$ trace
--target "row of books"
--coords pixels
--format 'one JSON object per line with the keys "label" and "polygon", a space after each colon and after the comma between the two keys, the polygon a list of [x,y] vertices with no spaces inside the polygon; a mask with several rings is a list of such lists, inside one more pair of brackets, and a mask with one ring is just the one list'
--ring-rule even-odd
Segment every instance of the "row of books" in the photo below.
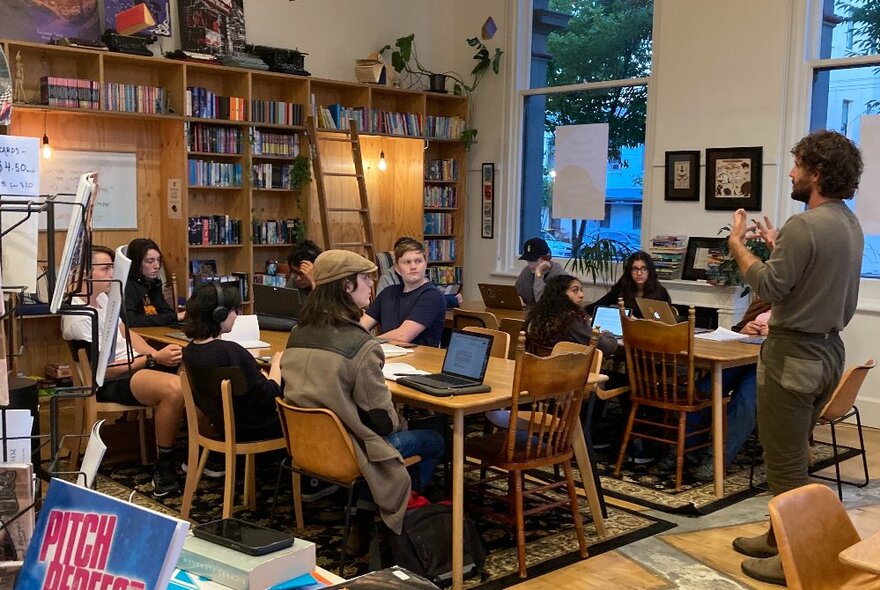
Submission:
{"label": "row of books", "polygon": [[305,225],[302,219],[298,218],[290,218],[286,219],[276,220],[271,219],[263,221],[254,220],[252,223],[252,235],[253,243],[258,244],[290,244],[295,242],[304,238],[305,232]]}
{"label": "row of books", "polygon": [[407,113],[383,111],[378,109],[372,109],[370,115],[370,129],[375,133],[416,137],[422,137],[422,115],[414,113]]}
{"label": "row of books", "polygon": [[427,276],[435,285],[445,285],[453,283],[462,283],[462,267],[458,266],[430,266],[427,270]]}
{"label": "row of books", "polygon": [[285,287],[287,282],[285,275],[262,273],[254,273],[254,284],[267,285],[277,287]]}
{"label": "row of books", "polygon": [[195,274],[190,276],[188,283],[188,296],[191,296],[193,290],[208,282],[218,282],[223,288],[230,287],[235,288],[239,293],[241,301],[248,301],[249,291],[249,287],[248,274],[244,272],[235,272],[225,275],[212,274],[208,275],[204,274]]}
{"label": "row of books", "polygon": [[293,189],[292,178],[293,164],[265,163],[254,163],[251,167],[251,186],[255,188],[262,188],[289,189]]}
{"label": "row of books", "polygon": [[454,219],[454,213],[444,212],[442,213],[424,213],[424,221],[423,230],[425,235],[436,234],[450,234],[454,233],[453,227]]}
{"label": "row of books", "polygon": [[426,137],[441,139],[458,139],[465,127],[465,121],[458,117],[447,117],[430,115],[425,118],[424,133]]}
{"label": "row of books", "polygon": [[189,125],[188,140],[188,149],[192,152],[207,152],[229,154],[241,154],[243,150],[243,130],[238,127],[227,127],[195,123]]}
{"label": "row of books", "polygon": [[192,86],[187,88],[186,92],[184,108],[186,116],[215,119],[221,119],[235,121],[246,121],[246,99],[239,97],[232,97],[219,95],[203,87]]}
{"label": "row of books", "polygon": [[679,235],[658,235],[651,239],[650,253],[657,271],[658,278],[663,279],[677,279],[681,277],[684,259],[687,248],[687,236]]}
{"label": "row of books", "polygon": [[427,161],[425,169],[425,180],[430,181],[457,181],[459,177],[459,161],[450,158],[448,159],[432,159]]}
{"label": "row of books", "polygon": [[363,131],[368,128],[368,122],[367,109],[363,107],[348,108],[338,104],[333,104],[326,107],[320,106],[313,107],[313,114],[316,118],[316,124],[319,129],[338,130],[345,130],[349,128],[349,120],[355,121],[358,131]]}
{"label": "row of books", "polygon": [[268,132],[257,129],[253,129],[251,138],[252,154],[256,156],[262,155],[273,156],[288,156],[295,157],[299,155],[300,151],[300,138],[298,133],[289,134],[273,132]]}
{"label": "row of books", "polygon": [[210,161],[193,159],[189,159],[188,164],[189,174],[188,179],[190,186],[235,187],[239,187],[243,186],[242,172],[242,165],[239,163],[231,163]]}
{"label": "row of books", "polygon": [[300,126],[303,125],[304,107],[300,104],[291,103],[280,101],[275,101],[252,99],[251,106],[250,121],[257,123],[263,123]]}
{"label": "row of books", "polygon": [[424,187],[424,207],[429,208],[457,208],[457,188],[453,186],[439,186],[433,185]]}
{"label": "row of books", "polygon": [[188,217],[188,245],[237,245],[242,243],[242,219],[232,219],[227,215],[215,215],[211,216]]}
{"label": "row of books", "polygon": [[52,106],[87,109],[99,109],[99,82],[91,80],[50,76],[40,78],[40,96],[41,104]]}
{"label": "row of books", "polygon": [[168,94],[166,88],[106,82],[103,86],[102,108],[106,110],[125,112],[155,114],[167,114]]}
{"label": "row of books", "polygon": [[428,256],[428,262],[444,262],[456,260],[456,239],[426,239],[424,243]]}

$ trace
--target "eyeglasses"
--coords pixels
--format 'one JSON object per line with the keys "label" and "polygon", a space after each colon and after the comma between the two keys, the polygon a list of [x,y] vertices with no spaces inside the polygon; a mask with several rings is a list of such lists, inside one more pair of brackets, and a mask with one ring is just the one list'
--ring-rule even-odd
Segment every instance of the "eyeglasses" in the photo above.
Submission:
{"label": "eyeglasses", "polygon": [[643,274],[648,273],[648,267],[635,267],[635,266],[631,268],[631,273],[634,274]]}

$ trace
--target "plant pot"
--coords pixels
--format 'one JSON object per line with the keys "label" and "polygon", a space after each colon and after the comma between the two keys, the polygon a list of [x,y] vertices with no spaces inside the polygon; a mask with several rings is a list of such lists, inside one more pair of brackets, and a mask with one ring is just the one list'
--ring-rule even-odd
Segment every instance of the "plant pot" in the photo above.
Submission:
{"label": "plant pot", "polygon": [[447,76],[444,74],[431,74],[428,76],[429,80],[429,86],[428,90],[431,92],[442,93],[447,93],[446,84]]}

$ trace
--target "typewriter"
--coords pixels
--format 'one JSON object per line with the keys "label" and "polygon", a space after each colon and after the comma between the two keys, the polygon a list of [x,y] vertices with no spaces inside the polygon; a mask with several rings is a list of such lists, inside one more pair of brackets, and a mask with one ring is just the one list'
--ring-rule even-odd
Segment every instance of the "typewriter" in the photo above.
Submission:
{"label": "typewriter", "polygon": [[154,56],[153,52],[147,48],[148,38],[136,36],[121,35],[111,29],[107,29],[102,36],[102,41],[106,44],[110,51],[143,56]]}
{"label": "typewriter", "polygon": [[287,49],[256,45],[245,45],[245,51],[258,57],[268,65],[270,71],[291,74],[306,76],[311,74],[304,69],[304,56],[309,54],[300,52],[296,49]]}

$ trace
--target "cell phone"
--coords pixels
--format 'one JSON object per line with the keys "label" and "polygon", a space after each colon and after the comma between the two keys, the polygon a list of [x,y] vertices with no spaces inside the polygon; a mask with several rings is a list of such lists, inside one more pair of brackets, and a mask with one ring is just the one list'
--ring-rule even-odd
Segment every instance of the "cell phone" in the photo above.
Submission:
{"label": "cell phone", "polygon": [[262,555],[289,547],[293,544],[293,538],[286,533],[254,524],[235,518],[227,518],[198,525],[193,527],[193,536],[251,555]]}
{"label": "cell phone", "polygon": [[444,294],[449,295],[456,295],[460,292],[462,287],[461,283],[453,283],[445,286],[444,290]]}

